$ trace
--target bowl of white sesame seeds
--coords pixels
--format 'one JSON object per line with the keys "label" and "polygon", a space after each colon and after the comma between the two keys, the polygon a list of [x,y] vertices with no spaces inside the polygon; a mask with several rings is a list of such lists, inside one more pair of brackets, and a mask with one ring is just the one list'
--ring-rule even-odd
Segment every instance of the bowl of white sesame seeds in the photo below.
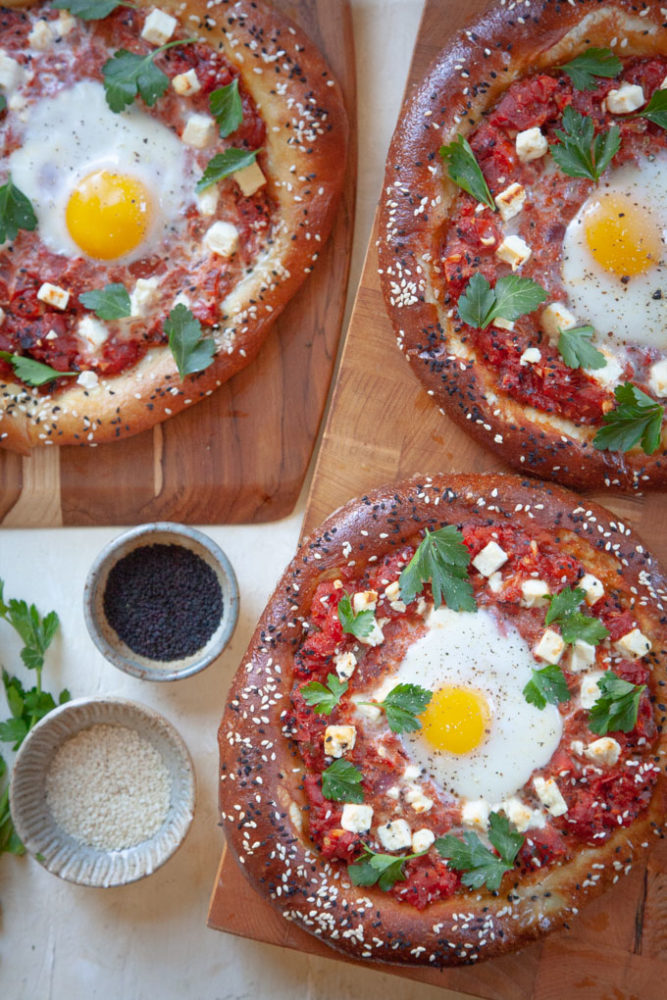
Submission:
{"label": "bowl of white sesame seeds", "polygon": [[10,790],[10,809],[17,832],[27,849],[48,871],[77,884],[108,888],[135,881],[155,872],[174,853],[185,837],[194,814],[195,792],[194,772],[188,749],[175,728],[159,713],[125,698],[78,698],[55,709],[35,726],[17,753]]}

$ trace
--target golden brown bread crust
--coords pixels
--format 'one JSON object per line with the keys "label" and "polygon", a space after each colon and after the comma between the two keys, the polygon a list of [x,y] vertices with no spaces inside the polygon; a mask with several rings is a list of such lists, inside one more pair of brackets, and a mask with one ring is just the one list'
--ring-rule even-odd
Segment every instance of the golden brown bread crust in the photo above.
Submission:
{"label": "golden brown bread crust", "polygon": [[[529,532],[547,531],[608,586],[612,585],[634,604],[633,612],[643,632],[653,640],[651,688],[654,693],[666,684],[667,672],[667,583],[659,568],[625,526],[596,504],[582,504],[579,497],[558,487],[512,476],[442,475],[420,478],[376,490],[336,511],[302,546],[279,583],[263,615],[231,687],[219,734],[221,765],[220,803],[227,841],[253,886],[288,918],[347,954],[373,961],[435,966],[469,963],[509,951],[568,922],[585,900],[604,891],[661,834],[665,810],[665,774],[660,776],[648,811],[633,825],[618,829],[602,847],[583,849],[573,862],[517,880],[516,871],[505,876],[498,894],[478,890],[431,904],[422,913],[376,888],[360,888],[350,885],[343,866],[325,863],[305,834],[303,763],[284,729],[290,710],[293,659],[316,585],[353,562],[360,576],[369,559],[391,553],[420,538],[425,526],[432,530],[473,517],[499,524],[511,522]],[[663,710],[656,719],[662,729],[656,759],[664,772],[667,743]]]}
{"label": "golden brown bread crust", "polygon": [[581,426],[518,403],[500,391],[488,368],[475,364],[474,350],[458,340],[452,323],[436,296],[443,283],[434,270],[439,260],[437,235],[458,192],[437,152],[441,144],[470,133],[515,79],[565,63],[589,46],[610,47],[621,57],[667,52],[667,23],[659,4],[627,0],[579,0],[572,4],[556,0],[530,0],[528,4],[507,2],[492,7],[483,17],[455,36],[405,103],[389,150],[381,208],[379,258],[385,302],[400,345],[417,376],[447,414],[484,445],[499,453],[507,463],[524,472],[579,488],[613,486],[624,490],[667,486],[667,432],[664,428],[661,446],[649,457],[638,446],[626,453],[596,450],[591,443],[597,428]]}
{"label": "golden brown bread crust", "polygon": [[[273,239],[252,270],[222,303],[220,331],[216,336],[219,348],[211,367],[182,381],[168,347],[152,349],[134,369],[101,381],[92,391],[75,384],[51,396],[17,383],[0,381],[0,446],[24,453],[39,444],[95,444],[133,435],[200,401],[255,358],[273,322],[312,269],[320,248],[331,230],[345,174],[348,128],[341,91],[319,51],[297,26],[267,4],[244,0],[220,0],[213,6],[202,0],[166,0],[153,4],[138,0],[139,7],[157,6],[177,17],[189,35],[220,48],[237,69],[267,124],[265,148],[260,158],[271,197],[278,204]],[[9,6],[31,6],[10,1]]]}

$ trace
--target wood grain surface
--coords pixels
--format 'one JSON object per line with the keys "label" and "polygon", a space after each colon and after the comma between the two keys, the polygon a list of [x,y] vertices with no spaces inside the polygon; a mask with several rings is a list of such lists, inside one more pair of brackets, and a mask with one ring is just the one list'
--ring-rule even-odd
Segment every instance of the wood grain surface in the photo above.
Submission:
{"label": "wood grain surface", "polygon": [[[395,345],[392,329],[384,312],[377,271],[374,230],[360,282],[309,495],[304,523],[305,535],[340,504],[374,486],[414,474],[433,472],[511,471],[442,415],[418,382]],[[663,840],[654,848],[645,867],[637,868],[605,895],[587,906],[567,930],[551,935],[518,953],[468,968],[438,972],[382,967],[408,979],[437,985],[485,1000],[661,1000],[665,997],[667,976],[667,843]],[[314,954],[340,958],[329,947],[298,928],[290,925],[248,886],[233,857],[223,855],[210,903],[209,925],[218,929]],[[426,0],[407,89],[422,77],[428,65],[453,31],[486,5],[486,0]],[[667,567],[667,502],[662,494],[632,497],[597,493],[594,498],[634,526]]]}
{"label": "wood grain surface", "polygon": [[351,123],[352,144],[343,203],[332,235],[312,274],[276,322],[258,358],[204,402],[131,439],[95,447],[39,448],[28,458],[0,452],[0,523],[8,527],[119,524],[132,524],[155,520],[172,520],[187,523],[260,523],[288,515],[296,503],[308,468],[331,381],[341,329],[353,231],[356,177],[354,48],[348,0],[273,0],[274,6],[300,24],[325,55],[342,86]]}

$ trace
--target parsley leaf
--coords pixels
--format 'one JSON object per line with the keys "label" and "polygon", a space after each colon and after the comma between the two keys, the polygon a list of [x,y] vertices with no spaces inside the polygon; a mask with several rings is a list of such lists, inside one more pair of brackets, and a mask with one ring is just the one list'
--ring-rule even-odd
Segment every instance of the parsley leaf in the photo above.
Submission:
{"label": "parsley leaf", "polygon": [[239,92],[238,78],[234,78],[231,83],[215,90],[209,95],[209,108],[219,127],[220,136],[224,138],[234,132],[241,124],[243,120],[243,111],[241,98]]}
{"label": "parsley leaf", "polygon": [[51,6],[57,9],[63,9],[68,11],[73,15],[83,20],[96,20],[103,19],[120,6],[124,6],[133,7],[134,5],[121,0],[52,0]]}
{"label": "parsley leaf", "polygon": [[201,338],[201,324],[186,306],[180,303],[172,309],[164,323],[163,328],[168,337],[168,344],[176,363],[181,379],[189,375],[207,368],[212,363],[216,350],[214,338]]}
{"label": "parsley leaf", "polygon": [[103,289],[98,289],[82,293],[79,297],[79,301],[87,308],[93,311],[101,320],[112,320],[131,316],[131,304],[130,297],[124,285],[119,283],[107,284]]}
{"label": "parsley leaf", "polygon": [[585,597],[585,593],[582,589],[578,588],[573,589],[568,586],[563,588],[559,593],[549,597],[549,606],[545,618],[545,624],[549,625],[553,622],[557,622],[569,616],[578,610]]}
{"label": "parsley leaf", "polygon": [[448,145],[443,145],[439,151],[441,158],[448,164],[448,175],[455,184],[470,194],[480,202],[485,204],[495,212],[496,206],[480,167],[468,142],[463,136],[458,135],[455,141]]}
{"label": "parsley leaf", "polygon": [[340,758],[322,772],[322,791],[325,798],[335,801],[341,801],[353,803],[363,803],[363,792],[361,785],[363,776],[360,770],[347,760]]}
{"label": "parsley leaf", "polygon": [[166,91],[169,85],[169,77],[154,64],[155,57],[160,53],[175,46],[188,44],[196,40],[191,38],[170,41],[143,56],[124,49],[117,51],[102,67],[107,104],[113,112],[120,112],[133,103],[138,93],[148,106],[153,106]]}
{"label": "parsley leaf", "polygon": [[560,142],[550,145],[551,154],[562,171],[570,176],[587,178],[597,182],[604,171],[609,165],[620,146],[620,130],[615,124],[607,131],[595,135],[595,127],[591,118],[580,114],[569,105],[563,111],[563,121],[564,131],[559,130],[555,133]]}
{"label": "parsley leaf", "polygon": [[592,732],[603,735],[610,731],[630,732],[636,726],[640,698],[647,685],[635,685],[620,678],[612,670],[605,672],[598,682],[601,693],[590,710],[589,727]]}
{"label": "parsley leaf", "polygon": [[657,89],[653,94],[647,106],[638,116],[644,118],[667,130],[667,90]]}
{"label": "parsley leaf", "polygon": [[32,387],[37,387],[65,376],[77,376],[80,372],[65,372],[56,370],[47,365],[25,356],[15,354],[5,351],[0,351],[0,356],[11,364],[15,374],[21,381]]}
{"label": "parsley leaf", "polygon": [[555,705],[570,700],[571,696],[562,670],[556,663],[539,669],[533,669],[531,679],[525,686],[522,692],[526,701],[530,704],[534,704],[538,709],[543,710],[547,703]]}
{"label": "parsley leaf", "polygon": [[415,731],[421,728],[421,724],[417,718],[426,708],[432,697],[432,692],[415,684],[401,683],[393,688],[379,705],[385,712],[388,724],[391,730],[396,733]]}
{"label": "parsley leaf", "polygon": [[318,681],[311,682],[301,688],[301,694],[308,705],[315,708],[318,713],[329,715],[338,704],[342,696],[347,690],[348,686],[347,682],[341,682],[335,674],[329,672],[326,687]]}
{"label": "parsley leaf", "polygon": [[523,837],[511,827],[507,817],[491,811],[489,818],[489,840],[498,852],[497,856],[483,844],[475,832],[469,831],[463,832],[463,840],[456,836],[449,834],[435,840],[435,846],[441,856],[448,859],[451,867],[464,873],[461,880],[464,885],[473,888],[480,888],[485,885],[490,891],[497,891],[505,873],[513,868],[516,857],[524,841]]}
{"label": "parsley leaf", "polygon": [[407,861],[420,856],[424,853],[403,855],[390,855],[375,852],[365,845],[365,853],[354,863],[348,866],[348,872],[350,879],[354,885],[368,887],[377,884],[382,891],[389,891],[397,882],[406,880],[404,866]]}
{"label": "parsley leaf", "polygon": [[37,218],[29,199],[13,183],[10,176],[4,185],[0,186],[0,245],[7,240],[13,240],[17,237],[19,230],[33,231],[37,226]]}
{"label": "parsley leaf", "polygon": [[546,298],[546,293],[542,287],[531,279],[513,275],[507,275],[498,279],[493,290],[485,277],[477,271],[470,280],[458,303],[458,313],[462,321],[475,328],[484,329],[496,318],[513,321],[526,314],[534,311]]}
{"label": "parsley leaf", "polygon": [[580,368],[595,370],[605,367],[607,363],[605,355],[594,347],[591,342],[595,329],[589,325],[582,326],[559,330],[558,350],[566,365],[572,369]]}
{"label": "parsley leaf", "polygon": [[568,75],[576,90],[593,90],[597,87],[596,77],[612,78],[618,75],[622,68],[622,62],[610,49],[591,47],[577,56],[568,63],[557,67]]}
{"label": "parsley leaf", "polygon": [[406,604],[411,602],[417,594],[422,592],[424,584],[430,580],[433,595],[434,607],[439,607],[443,602],[443,597],[449,607],[456,611],[462,610],[475,611],[476,605],[471,584],[468,579],[469,551],[463,543],[463,536],[454,526],[448,525],[433,532],[425,529],[424,537],[410,561],[400,574],[399,581],[401,598]]}
{"label": "parsley leaf", "polygon": [[627,451],[640,443],[645,454],[653,454],[660,446],[664,407],[631,383],[625,383],[616,387],[614,391],[617,402],[617,407],[603,416],[604,426],[598,431],[593,440],[593,446],[599,450],[610,450]]}
{"label": "parsley leaf", "polygon": [[0,93],[0,112],[4,111],[5,110],[7,106],[7,102],[6,98],[4,94]]}
{"label": "parsley leaf", "polygon": [[232,147],[224,152],[213,157],[208,163],[202,176],[195,187],[198,192],[202,191],[235,172],[251,165],[255,162],[258,150],[237,149]]}
{"label": "parsley leaf", "polygon": [[561,592],[549,598],[550,605],[545,618],[545,626],[556,622],[560,627],[561,635],[565,643],[572,644],[578,640],[584,641],[594,646],[598,644],[610,634],[607,628],[599,619],[585,614],[578,610],[579,606],[584,598],[584,593],[579,587],[573,590],[569,587],[565,587]]}
{"label": "parsley leaf", "polygon": [[339,602],[337,610],[338,619],[342,627],[344,632],[354,635],[356,638],[363,639],[369,636],[374,630],[376,623],[374,612],[368,608],[355,614],[349,594],[345,593]]}

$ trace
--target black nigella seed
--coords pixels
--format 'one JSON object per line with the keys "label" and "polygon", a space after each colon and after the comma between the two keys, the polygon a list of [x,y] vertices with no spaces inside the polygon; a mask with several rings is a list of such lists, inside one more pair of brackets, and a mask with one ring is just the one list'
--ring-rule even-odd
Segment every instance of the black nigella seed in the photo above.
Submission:
{"label": "black nigella seed", "polygon": [[169,661],[191,656],[205,645],[218,627],[223,611],[223,598],[219,581],[214,571],[199,555],[184,547],[173,544],[155,544],[136,548],[117,562],[109,573],[103,599],[103,606],[107,621],[129,648],[138,654],[154,660]]}

